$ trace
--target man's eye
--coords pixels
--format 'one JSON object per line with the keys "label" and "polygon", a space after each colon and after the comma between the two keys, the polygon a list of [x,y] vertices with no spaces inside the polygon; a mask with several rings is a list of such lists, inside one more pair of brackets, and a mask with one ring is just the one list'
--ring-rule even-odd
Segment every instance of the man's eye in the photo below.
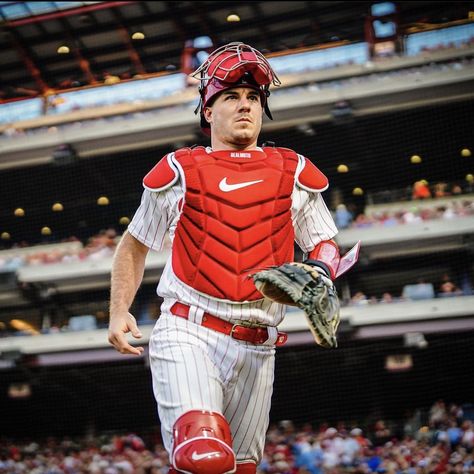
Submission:
{"label": "man's eye", "polygon": [[258,96],[254,95],[256,96],[250,96],[249,99],[253,101],[258,101]]}

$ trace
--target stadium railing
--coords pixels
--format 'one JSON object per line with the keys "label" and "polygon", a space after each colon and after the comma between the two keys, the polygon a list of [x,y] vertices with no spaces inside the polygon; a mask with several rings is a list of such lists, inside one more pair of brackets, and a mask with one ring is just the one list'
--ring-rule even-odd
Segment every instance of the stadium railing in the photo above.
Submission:
{"label": "stadium railing", "polygon": [[[474,304],[474,295],[454,298],[419,301],[408,301],[395,304],[377,305],[358,307],[344,307],[341,311],[341,337],[349,332],[354,339],[367,339],[400,336],[412,332],[433,333],[446,331],[453,332],[471,329],[473,324],[472,311]],[[77,332],[73,331],[33,336],[20,336],[0,338],[0,353],[7,353],[11,351],[18,351],[26,355],[42,355],[44,363],[60,360],[55,354],[78,351],[78,353],[69,357],[78,359],[88,358],[113,357],[113,355],[102,353],[88,354],[79,352],[89,350],[110,349],[107,339],[107,328]],[[309,330],[305,315],[299,310],[291,310],[279,328],[289,334],[288,345],[308,344],[314,340]],[[154,326],[141,324],[140,328],[143,335],[139,344],[147,344]],[[73,360],[65,357],[64,362]]]}

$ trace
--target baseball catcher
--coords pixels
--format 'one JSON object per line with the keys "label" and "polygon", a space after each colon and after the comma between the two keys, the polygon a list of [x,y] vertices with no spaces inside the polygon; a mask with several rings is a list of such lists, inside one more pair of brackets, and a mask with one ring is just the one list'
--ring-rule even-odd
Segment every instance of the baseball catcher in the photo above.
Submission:
{"label": "baseball catcher", "polygon": [[[210,137],[210,146],[186,147],[171,151],[161,158],[144,177],[142,201],[117,249],[112,272],[109,341],[123,354],[141,354],[145,348],[131,346],[124,337],[127,332],[138,338],[142,336],[129,310],[144,273],[146,256],[149,249],[162,251],[167,234],[172,242],[172,248],[156,290],[163,299],[160,316],[149,342],[150,365],[164,445],[170,455],[171,473],[214,474],[255,474],[263,456],[273,387],[276,348],[286,343],[287,335],[277,330],[286,313],[286,304],[299,305],[308,316],[311,328],[319,344],[329,348],[336,345],[335,333],[339,322],[339,305],[332,281],[356,261],[357,249],[342,259],[334,239],[337,228],[321,194],[330,185],[327,177],[310,159],[288,148],[258,144],[264,115],[271,119],[269,105],[270,87],[279,85],[280,81],[265,56],[249,45],[235,41],[212,52],[193,75],[200,83],[198,112],[202,131]],[[303,264],[293,263],[295,242],[308,257]],[[250,269],[268,269],[249,279]]]}
{"label": "baseball catcher", "polygon": [[[340,322],[340,307],[336,289],[330,277],[331,272],[327,265],[320,261],[307,261],[305,263],[293,262],[270,268],[259,272],[253,275],[255,286],[265,297],[282,304],[299,307],[304,311],[311,331],[317,344],[323,347],[330,348],[337,347],[336,332]],[[350,251],[338,262],[335,277],[339,276],[350,268],[357,260],[360,243],[359,241],[354,248]]]}

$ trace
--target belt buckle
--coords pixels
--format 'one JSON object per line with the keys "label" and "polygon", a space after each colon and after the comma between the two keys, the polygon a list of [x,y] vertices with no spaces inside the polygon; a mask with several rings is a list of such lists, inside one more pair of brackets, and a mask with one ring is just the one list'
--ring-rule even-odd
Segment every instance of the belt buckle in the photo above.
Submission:
{"label": "belt buckle", "polygon": [[232,327],[229,334],[233,339],[234,337],[234,333],[236,329],[236,327],[240,326],[242,325],[238,324],[234,323]]}
{"label": "belt buckle", "polygon": [[234,339],[242,341],[252,342],[245,334],[239,333],[238,329],[240,328],[245,329],[249,329],[244,326],[240,324],[234,323],[229,334],[229,336],[233,338]]}

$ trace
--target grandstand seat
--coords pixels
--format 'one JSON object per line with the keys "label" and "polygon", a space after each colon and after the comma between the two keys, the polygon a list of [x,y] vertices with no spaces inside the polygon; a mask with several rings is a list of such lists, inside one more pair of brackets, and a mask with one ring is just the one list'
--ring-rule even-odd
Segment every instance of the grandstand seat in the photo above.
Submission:
{"label": "grandstand seat", "polygon": [[402,297],[406,299],[413,300],[418,300],[431,299],[435,297],[434,287],[432,283],[418,283],[420,284],[406,285],[403,288]]}
{"label": "grandstand seat", "polygon": [[93,330],[97,329],[97,325],[96,318],[92,315],[82,315],[80,316],[74,316],[69,319],[68,329],[71,331],[78,331]]}

